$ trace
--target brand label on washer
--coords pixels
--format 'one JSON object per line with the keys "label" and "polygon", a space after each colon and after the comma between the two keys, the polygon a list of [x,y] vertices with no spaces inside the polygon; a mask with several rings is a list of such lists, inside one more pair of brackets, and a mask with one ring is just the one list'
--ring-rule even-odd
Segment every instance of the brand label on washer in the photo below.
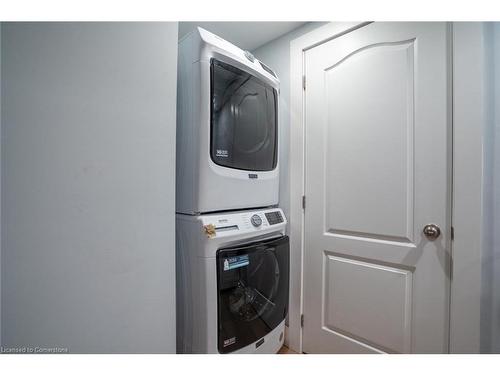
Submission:
{"label": "brand label on washer", "polygon": [[216,156],[219,157],[226,157],[227,159],[228,155],[228,150],[218,149],[216,151]]}
{"label": "brand label on washer", "polygon": [[223,343],[223,347],[226,347],[235,343],[236,341],[236,337],[232,337],[228,339],[225,339]]}
{"label": "brand label on washer", "polygon": [[226,271],[242,267],[248,266],[249,264],[249,259],[248,255],[244,255],[240,256],[232,257],[224,259],[224,271]]}

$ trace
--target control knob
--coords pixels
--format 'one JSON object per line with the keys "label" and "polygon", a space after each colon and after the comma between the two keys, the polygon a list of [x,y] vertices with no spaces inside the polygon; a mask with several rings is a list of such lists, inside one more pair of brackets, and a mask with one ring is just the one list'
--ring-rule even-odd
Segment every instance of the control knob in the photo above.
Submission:
{"label": "control knob", "polygon": [[262,220],[260,216],[256,214],[254,214],[251,218],[251,222],[254,227],[258,227],[262,224]]}

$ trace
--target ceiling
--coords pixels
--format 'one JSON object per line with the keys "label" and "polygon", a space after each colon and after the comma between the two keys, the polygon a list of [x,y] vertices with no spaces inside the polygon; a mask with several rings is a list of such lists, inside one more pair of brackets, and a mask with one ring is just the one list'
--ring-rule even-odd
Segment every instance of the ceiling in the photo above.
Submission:
{"label": "ceiling", "polygon": [[305,24],[305,22],[179,22],[179,39],[194,29],[198,26],[203,28],[234,44],[242,49],[251,51]]}

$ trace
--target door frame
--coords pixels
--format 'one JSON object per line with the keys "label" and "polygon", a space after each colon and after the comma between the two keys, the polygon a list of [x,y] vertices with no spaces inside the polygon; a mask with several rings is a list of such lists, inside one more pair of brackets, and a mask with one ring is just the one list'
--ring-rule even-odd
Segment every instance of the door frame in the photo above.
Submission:
{"label": "door frame", "polygon": [[[486,62],[485,23],[460,22],[449,24],[452,32],[451,44],[452,104],[452,143],[453,155],[451,165],[453,175],[452,190],[452,225],[454,229],[454,239],[451,244],[452,258],[450,304],[449,349],[451,353],[479,353],[480,345],[481,252],[483,245],[483,189],[484,143],[483,134],[487,120],[486,96],[487,79],[484,67]],[[332,22],[301,36],[290,43],[290,109],[291,113],[289,178],[290,188],[290,292],[289,325],[287,332],[287,344],[294,351],[302,353],[303,275],[304,243],[304,209],[305,175],[304,76],[305,51],[366,25],[371,22]]]}

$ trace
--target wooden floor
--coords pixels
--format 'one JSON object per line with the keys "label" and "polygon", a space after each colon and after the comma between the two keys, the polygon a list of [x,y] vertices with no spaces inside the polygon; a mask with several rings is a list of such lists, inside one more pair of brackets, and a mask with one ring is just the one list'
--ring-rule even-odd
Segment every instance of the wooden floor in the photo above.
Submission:
{"label": "wooden floor", "polygon": [[283,345],[281,349],[279,350],[278,354],[298,354],[298,353],[290,349],[286,346]]}

